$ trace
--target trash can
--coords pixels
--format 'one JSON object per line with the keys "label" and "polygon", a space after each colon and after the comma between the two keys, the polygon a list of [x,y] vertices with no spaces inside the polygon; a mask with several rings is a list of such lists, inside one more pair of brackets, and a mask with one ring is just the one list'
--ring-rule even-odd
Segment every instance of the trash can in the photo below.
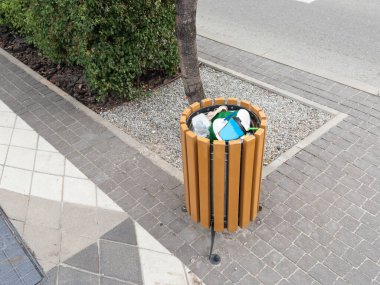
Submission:
{"label": "trash can", "polygon": [[[184,110],[180,119],[180,128],[183,166],[185,203],[187,211],[194,222],[199,222],[204,228],[210,228],[211,224],[215,232],[223,232],[226,228],[228,232],[235,232],[239,227],[245,228],[255,219],[259,210],[259,205],[263,159],[267,119],[262,109],[245,100],[240,101],[235,98],[217,98],[213,100],[208,98],[198,102],[194,103]],[[212,111],[223,105],[228,107],[228,111],[243,109],[249,111],[252,126],[258,128],[254,134],[240,139],[229,141],[216,140],[212,142],[207,138],[197,136],[192,130],[191,121],[194,116]]]}

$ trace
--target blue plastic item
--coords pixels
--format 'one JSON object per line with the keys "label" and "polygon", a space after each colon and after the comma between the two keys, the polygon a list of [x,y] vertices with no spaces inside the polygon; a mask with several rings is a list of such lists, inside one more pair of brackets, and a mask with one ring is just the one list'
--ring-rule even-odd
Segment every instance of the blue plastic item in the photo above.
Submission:
{"label": "blue plastic item", "polygon": [[244,132],[239,125],[235,120],[235,118],[233,118],[227,123],[225,127],[224,127],[220,130],[219,135],[223,141],[226,141],[235,140],[239,138],[244,135]]}

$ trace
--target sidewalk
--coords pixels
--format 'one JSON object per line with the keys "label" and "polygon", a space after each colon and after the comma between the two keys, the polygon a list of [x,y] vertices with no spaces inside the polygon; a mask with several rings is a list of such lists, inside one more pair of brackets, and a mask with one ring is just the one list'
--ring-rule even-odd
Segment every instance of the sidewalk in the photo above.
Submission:
{"label": "sidewalk", "polygon": [[[196,284],[196,277],[192,275],[186,267],[108,196],[102,190],[111,191],[112,183],[104,173],[89,164],[85,165],[86,171],[91,170],[92,176],[87,172],[88,177],[69,161],[68,157],[80,164],[86,163],[68,149],[65,156],[51,144],[41,136],[43,132],[48,139],[55,137],[58,146],[69,145],[55,134],[47,135],[47,131],[58,127],[61,131],[76,130],[81,127],[83,137],[90,138],[99,145],[104,137],[112,139],[113,136],[104,129],[93,129],[87,133],[87,127],[91,128],[90,124],[79,124],[69,114],[74,114],[76,110],[54,93],[42,95],[34,92],[35,98],[45,106],[44,121],[33,120],[25,115],[31,110],[42,111],[31,102],[29,95],[33,94],[32,87],[16,83],[12,84],[8,79],[12,78],[17,81],[17,77],[5,68],[4,58],[1,58],[0,93],[0,204],[47,274],[46,284],[152,284],[168,282],[172,284]],[[26,267],[10,253],[21,249],[8,246],[6,250],[9,257],[6,265],[0,250],[0,284],[34,284],[35,279],[24,277],[22,273],[29,276],[30,265]],[[12,102],[14,94],[19,95],[25,107],[16,114],[5,102]],[[50,95],[54,102],[69,109],[69,113],[47,106]],[[120,172],[119,177],[126,185],[132,184],[130,175]],[[30,88],[24,93],[20,91],[19,86]],[[76,111],[80,118],[84,117],[81,113]],[[74,143],[73,134],[69,142]],[[14,271],[7,265],[12,263]],[[84,148],[77,145],[76,150]],[[101,157],[92,156],[95,160]],[[133,156],[137,152],[129,152]],[[49,116],[47,110],[52,112]],[[93,177],[91,181],[88,176]]]}
{"label": "sidewalk", "polygon": [[[183,190],[180,182],[157,166],[109,130],[9,61],[0,55],[0,99],[3,103],[2,120],[9,125],[0,127],[0,143],[8,153],[3,162],[0,204],[16,224],[46,270],[53,280],[58,277],[58,284],[71,279],[74,285],[83,276],[87,283],[92,278],[108,285],[101,274],[105,273],[111,281],[154,284],[166,269],[181,268],[179,260],[207,284],[380,284],[380,138],[380,98],[351,88],[200,37],[199,44],[200,57],[350,115],[345,120],[278,168],[263,181],[261,225],[252,224],[250,228],[232,235],[217,235],[215,251],[223,257],[219,266],[211,266],[206,257],[209,249],[209,232],[194,224],[180,209],[183,203]],[[60,177],[60,182],[37,184],[35,177],[48,175]],[[76,242],[68,241],[70,252],[64,252],[64,235],[71,232]],[[166,259],[147,264],[150,258],[143,259],[145,251]],[[39,214],[46,206],[56,210],[55,221],[50,221],[52,215]],[[12,179],[12,171],[23,174],[30,180]],[[87,187],[78,187],[65,181],[80,179]],[[40,152],[49,152],[53,154],[39,164]],[[100,267],[87,261],[92,255],[99,259]],[[25,131],[30,131],[28,140],[16,138],[24,136]],[[53,162],[51,157],[60,157],[61,164]],[[24,154],[14,152],[15,148],[23,148]],[[49,228],[42,230],[28,230],[29,227]],[[62,192],[47,189],[55,189],[58,183]],[[36,227],[29,218],[38,220]],[[187,278],[183,266],[180,273]],[[81,190],[81,199],[75,199]],[[87,228],[91,232],[80,233]]]}

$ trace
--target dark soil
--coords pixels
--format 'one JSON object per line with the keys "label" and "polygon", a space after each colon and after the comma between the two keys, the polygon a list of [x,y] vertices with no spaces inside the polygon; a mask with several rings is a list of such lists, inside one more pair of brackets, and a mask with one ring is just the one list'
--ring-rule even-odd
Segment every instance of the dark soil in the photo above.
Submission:
{"label": "dark soil", "polygon": [[[29,44],[21,37],[6,27],[0,25],[0,47],[8,52],[38,73],[63,90],[96,112],[100,113],[119,105],[126,101],[126,100],[112,94],[107,97],[103,103],[96,100],[98,93],[90,88],[86,81],[84,74],[83,68],[79,66],[75,66],[64,63],[56,64],[40,54],[38,49]],[[168,77],[161,71],[151,70],[136,80],[136,86],[144,91],[149,91],[172,81],[174,77]]]}

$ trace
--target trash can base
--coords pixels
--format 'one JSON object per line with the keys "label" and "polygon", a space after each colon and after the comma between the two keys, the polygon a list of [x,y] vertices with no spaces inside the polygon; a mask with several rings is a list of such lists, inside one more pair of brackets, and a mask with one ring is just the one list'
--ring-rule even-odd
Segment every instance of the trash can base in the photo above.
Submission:
{"label": "trash can base", "polygon": [[217,254],[211,254],[211,255],[209,259],[211,264],[216,265],[218,265],[221,261],[221,257]]}

